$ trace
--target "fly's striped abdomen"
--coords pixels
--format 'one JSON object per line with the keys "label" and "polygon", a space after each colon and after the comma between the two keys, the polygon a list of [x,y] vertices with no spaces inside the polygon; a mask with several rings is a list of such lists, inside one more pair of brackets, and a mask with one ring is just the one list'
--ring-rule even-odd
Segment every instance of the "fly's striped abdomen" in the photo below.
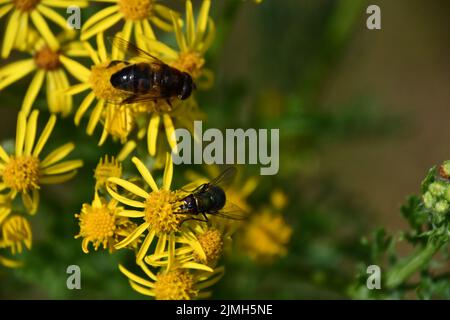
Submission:
{"label": "fly's striped abdomen", "polygon": [[153,86],[153,79],[154,73],[151,68],[149,64],[144,63],[134,64],[134,71],[133,69],[134,75],[134,79],[133,92],[139,94],[144,94],[148,92]]}

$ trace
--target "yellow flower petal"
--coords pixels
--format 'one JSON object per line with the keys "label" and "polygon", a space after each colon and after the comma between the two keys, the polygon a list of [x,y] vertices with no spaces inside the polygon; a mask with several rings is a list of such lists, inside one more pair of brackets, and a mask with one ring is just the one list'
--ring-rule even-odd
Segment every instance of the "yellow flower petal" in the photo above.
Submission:
{"label": "yellow flower petal", "polygon": [[84,99],[81,104],[76,113],[74,119],[75,124],[78,125],[82,117],[94,100],[95,98],[95,94],[94,92],[90,92]]}
{"label": "yellow flower petal", "polygon": [[58,175],[44,176],[40,178],[39,183],[42,184],[60,184],[67,181],[72,179],[77,173],[75,170],[68,173]]}
{"label": "yellow flower petal", "polygon": [[27,156],[31,155],[31,153],[34,143],[36,135],[37,125],[37,121],[39,112],[35,109],[31,114],[28,120],[26,128],[25,146],[24,150],[24,154]]}
{"label": "yellow flower petal", "polygon": [[32,12],[31,10],[31,18],[36,28],[42,36],[46,41],[49,46],[52,50],[56,50],[59,48],[59,44],[57,40],[50,29],[45,20],[42,16],[37,10],[33,10]]}
{"label": "yellow flower petal", "polygon": [[175,237],[173,233],[172,232],[169,236],[168,245],[168,259],[167,270],[170,270],[172,267],[174,263],[175,257]]}
{"label": "yellow flower petal", "polygon": [[62,174],[79,168],[83,166],[83,161],[81,160],[70,160],[45,168],[42,169],[41,172],[44,175],[49,175]]}
{"label": "yellow flower petal", "polygon": [[147,168],[141,161],[141,160],[136,157],[133,157],[132,160],[138,170],[143,178],[153,191],[157,191],[159,190],[151,174]]}
{"label": "yellow flower petal", "polygon": [[144,202],[129,199],[121,195],[116,192],[107,184],[107,190],[108,192],[111,196],[112,197],[118,201],[129,206],[139,208],[144,208],[145,206]]}
{"label": "yellow flower petal", "polygon": [[157,138],[159,130],[160,117],[158,113],[153,113],[150,119],[147,132],[147,145],[149,154],[153,157],[155,156],[156,152],[156,146]]}
{"label": "yellow flower petal", "polygon": [[26,192],[22,193],[22,201],[26,209],[29,214],[34,215],[37,211],[37,210],[39,203],[39,194],[38,190],[34,189],[31,196]]}
{"label": "yellow flower petal", "polygon": [[132,183],[126,180],[114,177],[108,178],[108,182],[113,183],[136,195],[142,197],[142,198],[147,199],[149,195],[146,191]]}
{"label": "yellow flower petal", "polygon": [[18,73],[18,69],[19,70],[23,71],[25,69],[31,71],[36,67],[34,60],[34,59],[30,58],[32,59],[27,59],[14,62],[11,63],[0,68],[0,79],[6,77],[13,75]]}
{"label": "yellow flower petal", "polygon": [[6,163],[10,161],[10,159],[8,155],[2,146],[0,144],[0,158]]}
{"label": "yellow flower petal", "polygon": [[90,116],[86,131],[88,135],[92,135],[97,124],[99,120],[104,108],[105,100],[102,99],[98,101],[96,106],[92,112]]}
{"label": "yellow flower petal", "polygon": [[18,268],[24,265],[23,264],[21,261],[19,261],[10,259],[0,256],[0,265],[2,265],[9,268]]}
{"label": "yellow flower petal", "polygon": [[208,33],[204,39],[204,40],[198,43],[195,47],[198,52],[202,54],[204,54],[206,50],[208,50],[211,46],[215,38],[215,25],[213,20],[209,18],[208,27]]}
{"label": "yellow flower petal", "polygon": [[0,8],[0,18],[1,18],[5,15],[12,9],[14,5],[13,4],[9,4],[7,5],[6,5]]}
{"label": "yellow flower petal", "polygon": [[115,13],[118,12],[119,8],[116,4],[115,6],[111,6],[101,10],[96,13],[89,18],[83,25],[81,30],[82,34],[81,36],[81,40],[85,40],[84,36],[83,38],[83,33],[89,28],[94,25],[98,22]]}
{"label": "yellow flower petal", "polygon": [[199,41],[203,38],[207,25],[211,3],[211,1],[209,0],[204,0],[200,9],[197,25],[197,28],[196,33],[197,41]]}
{"label": "yellow flower petal", "polygon": [[90,75],[90,70],[85,67],[79,63],[63,55],[60,55],[59,60],[60,58],[60,61],[64,66],[70,74],[80,81],[85,83],[88,82]]}
{"label": "yellow flower petal", "polygon": [[145,36],[151,39],[156,39],[155,35],[151,26],[148,20],[143,20],[142,23],[143,29]]}
{"label": "yellow flower petal", "polygon": [[119,12],[118,12],[96,23],[91,28],[85,27],[85,32],[82,31],[82,33],[80,39],[84,41],[88,39],[94,35],[100,32],[102,32],[110,28],[119,21],[123,18],[123,14]]}
{"label": "yellow flower petal", "polygon": [[155,250],[154,254],[157,255],[161,255],[165,250],[167,240],[167,236],[164,232],[164,234],[161,234],[158,240]]}
{"label": "yellow flower petal", "polygon": [[183,264],[182,263],[181,268],[185,268],[194,269],[202,270],[210,272],[211,272],[215,271],[210,267],[209,266],[198,263],[192,262],[187,262]]}
{"label": "yellow flower petal", "polygon": [[68,95],[65,94],[65,91],[70,87],[69,82],[66,74],[62,69],[58,69],[57,71],[56,69],[56,77],[58,81],[59,84],[59,88],[57,94],[61,97],[62,103],[61,107],[60,107],[62,115],[66,116],[72,111],[72,107],[73,103],[72,98]]}
{"label": "yellow flower petal", "polygon": [[125,160],[128,156],[136,147],[137,146],[135,141],[131,140],[129,140],[123,147],[117,156],[117,160],[120,161],[121,161]]}
{"label": "yellow flower petal", "polygon": [[186,18],[187,38],[187,43],[188,47],[192,47],[192,46],[195,42],[195,27],[193,10],[192,6],[192,2],[189,0],[187,1],[186,2]]}
{"label": "yellow flower petal", "polygon": [[42,162],[41,163],[41,168],[45,168],[59,161],[64,158],[69,154],[72,152],[75,147],[76,146],[72,143],[68,143],[56,149],[46,156]]}
{"label": "yellow flower petal", "polygon": [[107,54],[105,46],[103,34],[102,33],[98,33],[96,37],[98,54],[101,61],[106,61],[107,59]]}
{"label": "yellow flower petal", "polygon": [[128,41],[130,40],[131,34],[134,24],[134,22],[129,20],[128,19],[125,23],[121,32],[121,36],[124,37],[122,38]]}
{"label": "yellow flower petal", "polygon": [[68,1],[54,0],[41,0],[43,4],[54,7],[58,7],[66,9],[68,6],[72,5],[82,7],[86,7],[87,5],[87,1],[83,0],[72,0]]}
{"label": "yellow flower petal", "polygon": [[24,64],[21,69],[16,69],[15,73],[9,75],[0,80],[0,90],[1,90],[19,79],[24,77],[35,69],[35,65],[33,61],[31,61],[31,63]]}
{"label": "yellow flower petal", "polygon": [[176,60],[178,57],[178,53],[174,50],[165,44],[156,40],[148,39],[146,39],[147,45],[147,47],[152,49],[152,50],[157,52],[165,57],[170,60]]}
{"label": "yellow flower petal", "polygon": [[148,228],[150,224],[148,223],[143,223],[138,227],[128,236],[120,242],[115,245],[114,248],[117,249],[121,249],[125,247],[134,241]]}
{"label": "yellow flower petal", "polygon": [[131,280],[141,285],[152,288],[154,286],[153,283],[140,277],[132,273],[125,268],[121,265],[119,263],[119,270],[127,277]]}
{"label": "yellow flower petal", "polygon": [[163,186],[162,188],[166,190],[170,190],[173,174],[173,163],[172,158],[170,153],[167,153],[166,156],[165,168],[163,178]]}
{"label": "yellow flower petal", "polygon": [[25,94],[21,109],[21,111],[23,111],[25,115],[28,115],[35,100],[42,86],[45,74],[45,70],[38,70],[34,76]]}
{"label": "yellow flower petal", "polygon": [[1,54],[2,58],[6,58],[8,57],[13,46],[14,42],[17,32],[19,24],[20,16],[21,12],[18,10],[14,10],[8,21],[4,37],[3,45]]}
{"label": "yellow flower petal", "polygon": [[138,252],[136,256],[136,260],[140,262],[141,261],[142,261],[148,250],[150,246],[153,241],[155,235],[155,231],[153,229],[152,231],[148,233]]}
{"label": "yellow flower petal", "polygon": [[163,120],[166,134],[168,142],[172,150],[172,152],[176,153],[177,151],[177,144],[175,130],[171,117],[167,114],[163,114]]}
{"label": "yellow flower petal", "polygon": [[[169,23],[155,16],[154,16],[150,18],[151,22],[154,24],[160,29],[167,32],[172,32],[174,29],[174,27]],[[178,16],[176,19],[178,20]]]}
{"label": "yellow flower petal", "polygon": [[51,133],[52,132],[56,122],[56,117],[55,115],[51,115],[39,139],[35,147],[33,152],[33,156],[38,157],[49,137]]}
{"label": "yellow flower petal", "polygon": [[55,11],[52,9],[44,5],[40,4],[35,8],[41,13],[41,14],[58,25],[65,29],[67,28],[67,22],[65,18],[64,18]]}
{"label": "yellow flower petal", "polygon": [[23,47],[26,43],[28,35],[29,28],[28,25],[29,20],[29,16],[28,12],[22,12],[24,13],[20,16],[19,27],[20,32],[17,32],[15,40],[13,46],[18,49]]}
{"label": "yellow flower petal", "polygon": [[19,113],[17,119],[16,137],[15,152],[16,156],[20,156],[23,154],[23,150],[26,131],[26,117],[24,113],[20,112]]}
{"label": "yellow flower petal", "polygon": [[59,106],[60,108],[60,104],[57,97],[55,93],[57,89],[56,79],[55,79],[54,75],[54,71],[49,71],[47,72],[46,73],[46,92],[48,107],[51,113],[57,113],[60,111]]}
{"label": "yellow flower petal", "polygon": [[143,287],[130,280],[129,282],[131,287],[137,292],[143,295],[151,296],[155,296],[155,295],[154,291],[151,290]]}
{"label": "yellow flower petal", "polygon": [[64,93],[68,95],[74,95],[82,92],[90,88],[90,84],[88,83],[79,83],[81,84],[74,85],[65,90]]}
{"label": "yellow flower petal", "polygon": [[140,218],[145,216],[145,215],[143,211],[131,210],[123,210],[119,212],[118,211],[117,215],[123,217],[136,218]]}

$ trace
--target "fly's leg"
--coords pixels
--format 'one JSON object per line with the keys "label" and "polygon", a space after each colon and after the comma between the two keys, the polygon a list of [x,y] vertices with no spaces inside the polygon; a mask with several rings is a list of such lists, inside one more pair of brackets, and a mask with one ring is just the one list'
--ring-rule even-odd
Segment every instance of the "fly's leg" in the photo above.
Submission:
{"label": "fly's leg", "polygon": [[209,220],[205,213],[202,213],[202,216],[203,214],[204,219],[199,218],[195,218],[193,217],[185,219],[180,222],[180,226],[185,222],[191,220],[193,220],[201,222],[209,222]]}

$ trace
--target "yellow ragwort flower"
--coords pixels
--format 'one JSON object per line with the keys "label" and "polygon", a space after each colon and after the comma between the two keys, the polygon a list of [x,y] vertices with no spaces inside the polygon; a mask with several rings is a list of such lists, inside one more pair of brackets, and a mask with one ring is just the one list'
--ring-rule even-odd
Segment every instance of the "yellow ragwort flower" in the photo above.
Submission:
{"label": "yellow ragwort flower", "polygon": [[292,229],[285,221],[281,214],[276,214],[266,210],[259,214],[255,214],[244,228],[243,232],[240,239],[243,248],[250,258],[258,262],[269,263],[279,257],[285,256],[287,253],[287,246],[290,240],[292,233]]}
{"label": "yellow ragwort flower", "polygon": [[[170,191],[173,172],[173,165],[171,155],[167,154],[162,186],[161,188],[158,187],[152,175],[142,161],[135,157],[132,160],[146,184],[151,188],[150,192],[145,191],[144,189],[135,184],[123,179],[113,178],[108,179],[107,190],[110,195],[118,201],[134,209],[130,210],[125,210],[118,213],[119,216],[144,219],[137,229],[121,242],[116,245],[116,250],[128,245],[147,231],[145,238],[137,254],[136,260],[140,265],[156,236],[158,239],[154,254],[159,255],[163,253],[167,247],[168,253],[168,257],[167,264],[169,269],[174,263],[176,242],[184,239],[193,241],[190,236],[190,232],[187,228],[188,225],[193,225],[195,221],[184,221],[187,217],[176,212],[180,205],[181,191]],[[120,194],[116,191],[117,187],[121,187],[133,196],[131,199]]]}
{"label": "yellow ragwort flower", "polygon": [[[112,200],[108,202],[103,198],[99,197],[96,192],[93,202],[90,204],[83,204],[82,208],[80,213],[74,216],[79,219],[80,233],[74,237],[77,238],[82,237],[82,252],[89,253],[88,247],[91,241],[96,251],[102,244],[104,249],[108,249],[112,252],[115,245],[129,235],[130,232],[135,229],[134,223],[130,222],[128,218],[121,217],[117,214],[124,208],[117,206],[117,200]],[[137,240],[129,246],[132,247],[137,245]]]}
{"label": "yellow ragwort flower", "polygon": [[66,32],[61,34],[55,39],[56,43],[56,49],[53,49],[41,38],[36,41],[32,49],[26,50],[30,57],[19,61],[13,62],[0,68],[0,90],[8,86],[31,73],[35,73],[24,96],[21,109],[27,115],[28,115],[39,93],[44,86],[44,79],[46,80],[45,87],[47,98],[48,107],[51,113],[60,113],[65,117],[71,112],[72,106],[72,98],[63,92],[70,87],[67,72],[76,78],[80,78],[77,72],[77,67],[79,63],[70,58],[77,57],[87,56],[87,53],[81,43],[71,41],[77,33],[73,32]]}
{"label": "yellow ragwort flower", "polygon": [[129,278],[130,286],[136,291],[144,295],[151,296],[158,300],[180,300],[201,299],[210,298],[212,291],[203,291],[212,286],[222,278],[224,273],[224,267],[218,267],[212,272],[194,272],[184,269],[174,268],[155,274],[148,269],[142,269],[149,279],[145,279],[132,273],[119,264],[120,271]]}
{"label": "yellow ragwort flower", "polygon": [[[215,267],[225,250],[229,250],[231,246],[231,236],[236,229],[230,228],[230,224],[224,223],[223,219],[210,216],[208,223],[195,224],[192,228],[188,227],[190,229],[186,236],[178,241],[182,246],[175,249],[175,258],[180,265],[185,265],[189,262],[203,266]],[[144,258],[145,262],[152,266],[163,267],[167,267],[167,251],[160,254],[153,253]],[[204,267],[199,269],[206,270]]]}
{"label": "yellow ragwort flower", "polygon": [[62,162],[58,162],[66,157],[74,148],[74,143],[68,143],[56,149],[50,153],[42,160],[39,157],[56,123],[56,116],[52,115],[36,143],[37,124],[39,112],[35,109],[30,115],[28,119],[23,112],[19,112],[17,120],[17,125],[15,146],[15,150],[14,154],[8,155],[4,149],[0,145],[0,191],[7,190],[9,198],[14,198],[17,193],[21,193],[23,202],[28,212],[32,214],[36,213],[39,201],[39,190],[41,185],[48,184],[56,184],[61,183],[70,179],[76,174],[76,169],[80,168],[84,163],[80,160],[71,160]]}
{"label": "yellow ragwort flower", "polygon": [[24,245],[30,251],[32,244],[32,234],[30,225],[28,221],[24,217],[17,215],[12,215],[5,220],[2,224],[2,238],[0,241],[0,247],[9,247],[13,255],[17,253],[21,253]]}
{"label": "yellow ragwort flower", "polygon": [[94,172],[94,177],[96,181],[95,189],[104,188],[108,179],[112,177],[121,178],[122,174],[122,164],[114,156],[109,159],[107,155],[103,158],[101,158]]}
{"label": "yellow ragwort flower", "polygon": [[165,6],[157,3],[157,0],[94,0],[90,2],[104,2],[111,3],[111,5],[99,11],[87,20],[83,25],[81,31],[81,39],[86,40],[95,35],[103,32],[111,28],[119,22],[125,21],[121,32],[123,39],[130,40],[131,34],[133,30],[136,41],[139,45],[143,34],[147,35],[148,37],[155,38],[151,23],[164,31],[172,31],[171,18],[171,10]]}
{"label": "yellow ragwort flower", "polygon": [[213,42],[215,35],[215,26],[213,21],[209,16],[209,12],[211,4],[211,0],[204,0],[200,9],[197,21],[195,21],[193,11],[192,2],[189,0],[186,3],[186,9],[185,32],[183,32],[180,20],[172,13],[172,21],[175,32],[178,50],[173,49],[160,41],[150,39],[146,39],[145,45],[148,51],[157,52],[162,58],[165,61],[174,67],[190,74],[196,81],[197,87],[205,89],[211,87],[213,82],[213,74],[211,70],[204,68],[205,61],[204,56],[205,52],[209,49]]}
{"label": "yellow ragwort flower", "polygon": [[29,24],[30,18],[35,28],[45,40],[48,47],[55,51],[58,49],[58,40],[52,32],[45,19],[46,18],[60,27],[64,30],[68,28],[67,22],[65,17],[61,15],[52,8],[66,8],[72,5],[82,7],[86,6],[87,2],[82,0],[2,0],[0,3],[0,19],[11,11],[5,30],[1,54],[1,58],[7,58],[13,47],[26,41],[26,38],[32,28]]}

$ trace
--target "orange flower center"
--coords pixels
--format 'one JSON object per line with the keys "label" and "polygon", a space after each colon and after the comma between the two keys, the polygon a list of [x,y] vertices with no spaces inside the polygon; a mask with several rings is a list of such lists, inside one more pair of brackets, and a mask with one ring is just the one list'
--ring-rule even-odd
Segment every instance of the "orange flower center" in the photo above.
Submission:
{"label": "orange flower center", "polygon": [[38,68],[46,70],[54,70],[58,68],[59,68],[60,64],[59,57],[59,52],[56,52],[50,49],[49,47],[45,46],[40,50],[35,53],[34,58],[35,62],[38,67]]}
{"label": "orange flower center", "polygon": [[198,78],[200,75],[203,67],[205,63],[205,61],[198,52],[191,51],[189,52],[185,52],[180,54],[177,60],[172,63],[172,67],[176,68],[180,70],[188,73],[194,78]]}
{"label": "orange flower center", "polygon": [[126,20],[130,20],[134,21],[141,20],[148,18],[152,9],[153,4],[153,0],[119,0],[118,3],[119,7],[119,11],[124,15]]}
{"label": "orange flower center", "polygon": [[32,11],[40,2],[42,0],[13,0],[13,2],[16,8],[21,11],[26,12]]}

